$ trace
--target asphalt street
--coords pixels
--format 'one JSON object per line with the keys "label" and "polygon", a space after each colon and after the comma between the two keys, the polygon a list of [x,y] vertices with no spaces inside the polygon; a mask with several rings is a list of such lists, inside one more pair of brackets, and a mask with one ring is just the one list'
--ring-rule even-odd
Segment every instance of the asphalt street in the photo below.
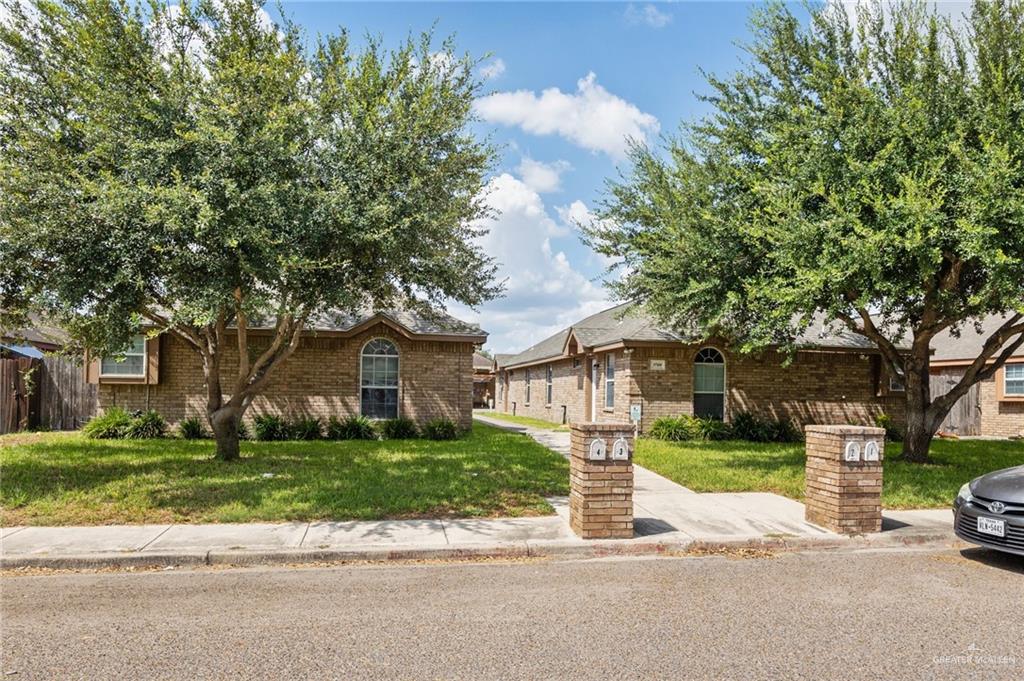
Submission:
{"label": "asphalt street", "polygon": [[707,557],[345,566],[325,568],[264,568],[93,574],[5,575],[2,581],[2,679],[264,678],[269,679],[337,678],[592,679],[626,678],[841,679],[1024,679],[1024,560],[979,550],[783,554],[771,557]]}

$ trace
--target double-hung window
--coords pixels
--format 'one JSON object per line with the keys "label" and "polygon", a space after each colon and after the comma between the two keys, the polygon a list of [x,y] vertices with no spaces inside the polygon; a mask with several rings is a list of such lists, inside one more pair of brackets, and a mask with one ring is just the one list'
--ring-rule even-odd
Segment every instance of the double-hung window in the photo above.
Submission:
{"label": "double-hung window", "polygon": [[361,412],[363,416],[374,419],[392,419],[398,417],[399,365],[399,354],[396,345],[387,339],[378,338],[370,341],[364,346],[361,355]]}
{"label": "double-hung window", "polygon": [[146,348],[146,341],[144,335],[138,335],[133,338],[130,346],[125,353],[123,359],[116,356],[108,356],[101,358],[100,375],[106,377],[140,378],[145,376]]}
{"label": "double-hung window", "polygon": [[1007,364],[1004,368],[1004,396],[1024,397],[1024,363],[1019,364]]}
{"label": "double-hung window", "polygon": [[614,408],[615,365],[615,354],[609,354],[606,359],[605,368],[605,382],[604,386],[605,392],[605,408],[610,409]]}

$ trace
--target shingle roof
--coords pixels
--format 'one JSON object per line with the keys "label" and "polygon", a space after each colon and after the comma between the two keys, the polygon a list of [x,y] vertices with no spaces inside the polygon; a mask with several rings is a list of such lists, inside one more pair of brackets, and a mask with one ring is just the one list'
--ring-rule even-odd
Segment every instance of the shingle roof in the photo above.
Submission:
{"label": "shingle roof", "polygon": [[[653,341],[676,342],[687,341],[680,334],[662,327],[640,306],[633,303],[624,303],[593,315],[543,340],[520,353],[509,357],[498,356],[498,366],[511,366],[532,363],[562,355],[566,341],[571,332],[580,344],[588,348],[603,346],[621,342],[649,342]],[[798,346],[820,348],[876,350],[874,344],[865,337],[850,332],[837,323],[827,323],[823,315],[816,315],[809,326],[796,340]]]}
{"label": "shingle roof", "polygon": [[489,357],[479,352],[474,352],[473,359],[473,369],[479,369],[490,370],[492,367],[492,359]]}
{"label": "shingle roof", "polygon": [[329,331],[349,331],[379,316],[386,318],[416,335],[466,336],[484,342],[488,334],[477,325],[468,323],[455,318],[442,311],[437,311],[427,314],[407,309],[389,309],[377,311],[368,311],[357,313],[336,312],[323,314],[310,321],[310,327],[316,330]]}
{"label": "shingle roof", "polygon": [[[980,320],[970,320],[960,328],[959,337],[954,336],[952,332],[948,330],[933,339],[931,345],[934,351],[931,361],[973,360],[980,354],[984,342],[1007,320],[1007,315],[990,315]],[[1015,353],[1013,357],[1024,357],[1024,346]],[[980,327],[980,334],[975,325],[976,321]]]}

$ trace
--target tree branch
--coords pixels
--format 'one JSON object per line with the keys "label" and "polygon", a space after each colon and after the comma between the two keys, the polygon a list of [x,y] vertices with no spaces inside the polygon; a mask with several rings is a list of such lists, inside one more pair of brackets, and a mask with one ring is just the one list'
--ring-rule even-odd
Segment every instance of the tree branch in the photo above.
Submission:
{"label": "tree branch", "polygon": [[[944,395],[935,399],[930,408],[936,410],[932,416],[940,414],[944,417],[948,411],[974,384],[992,377],[1024,343],[1024,314],[1016,313],[1000,326],[985,342],[980,353],[967,368],[958,383]],[[990,363],[988,361],[1000,348],[1004,349],[995,360]],[[1018,334],[1020,335],[1004,348],[1005,344]]]}

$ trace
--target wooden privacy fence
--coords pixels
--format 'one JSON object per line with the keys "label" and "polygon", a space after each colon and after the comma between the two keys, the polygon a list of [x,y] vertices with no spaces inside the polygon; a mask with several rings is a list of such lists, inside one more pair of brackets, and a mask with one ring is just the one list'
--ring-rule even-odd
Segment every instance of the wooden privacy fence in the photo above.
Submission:
{"label": "wooden privacy fence", "polygon": [[56,430],[75,430],[95,414],[97,407],[97,385],[86,383],[83,368],[72,361],[58,356],[47,356],[42,359],[0,359],[0,434],[33,428]]}

